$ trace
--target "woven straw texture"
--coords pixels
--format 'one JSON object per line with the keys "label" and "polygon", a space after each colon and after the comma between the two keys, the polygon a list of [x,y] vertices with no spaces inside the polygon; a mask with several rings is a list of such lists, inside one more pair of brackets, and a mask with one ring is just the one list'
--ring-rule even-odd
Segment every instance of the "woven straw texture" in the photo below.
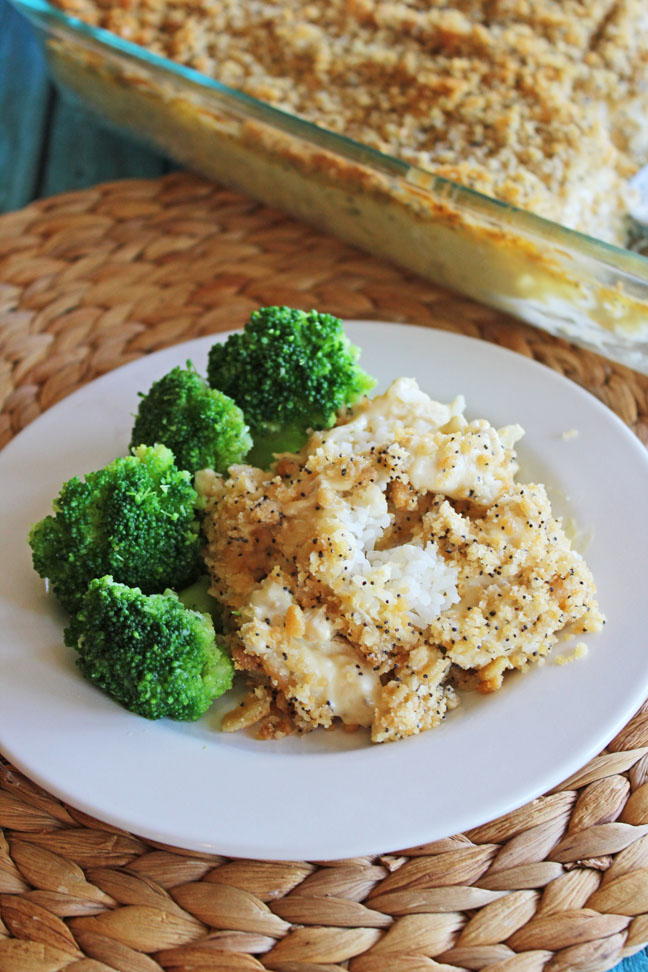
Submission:
{"label": "woven straw texture", "polygon": [[[0,759],[0,972],[235,972],[239,970],[298,972],[457,972],[489,968],[490,972],[591,972],[608,969],[648,943],[648,706],[588,766],[553,791],[505,817],[462,835],[377,857],[330,862],[254,862],[185,852],[120,832],[60,803]],[[648,379],[414,278],[264,207],[190,176],[174,175],[161,180],[121,182],[43,201],[0,219],[0,443],[4,443],[49,406],[99,374],[168,345],[242,324],[253,307],[274,302],[322,309],[344,316],[408,321],[480,337],[541,361],[592,391],[648,442]]]}

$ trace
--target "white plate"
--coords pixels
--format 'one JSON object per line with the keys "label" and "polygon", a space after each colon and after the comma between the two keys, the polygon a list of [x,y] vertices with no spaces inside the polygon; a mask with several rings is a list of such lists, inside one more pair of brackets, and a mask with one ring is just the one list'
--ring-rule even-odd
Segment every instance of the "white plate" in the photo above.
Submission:
{"label": "white plate", "polygon": [[[586,538],[585,553],[596,578],[608,626],[590,639],[587,659],[562,667],[551,664],[511,679],[501,693],[466,701],[440,728],[402,742],[371,747],[360,734],[316,732],[304,737],[264,743],[215,731],[216,712],[193,724],[150,722],[126,712],[88,684],[76,672],[71,651],[62,647],[62,617],[32,569],[26,535],[30,524],[45,515],[63,480],[95,469],[126,450],[138,391],[187,357],[203,368],[213,336],[168,349],[104,376],[53,407],[18,436],[0,455],[0,499],[3,511],[2,574],[0,581],[0,747],[11,761],[48,790],[82,810],[141,835],[186,848],[255,858],[326,859],[387,851],[456,833],[513,809],[558,783],[602,748],[642,702],[648,689],[648,653],[645,649],[648,455],[627,428],[593,397],[545,367],[484,342],[427,329],[360,321],[348,326],[350,337],[364,348],[362,362],[383,389],[395,376],[413,375],[430,395],[445,402],[461,391],[468,400],[468,415],[487,417],[497,426],[519,421],[528,431],[520,450],[524,479],[544,478],[559,513],[573,517]],[[563,432],[578,429],[578,436],[564,439]]]}

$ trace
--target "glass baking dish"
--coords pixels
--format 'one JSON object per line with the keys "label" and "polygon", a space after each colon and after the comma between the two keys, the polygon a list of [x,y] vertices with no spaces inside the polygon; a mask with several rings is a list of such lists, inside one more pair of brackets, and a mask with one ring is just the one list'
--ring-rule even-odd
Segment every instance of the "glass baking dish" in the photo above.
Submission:
{"label": "glass baking dish", "polygon": [[190,168],[315,225],[378,256],[385,257],[435,283],[439,283],[648,374],[648,258],[589,237],[456,184],[288,114],[102,30],[67,16],[43,0],[13,0],[15,6],[38,28],[56,82],[110,122],[157,147]]}

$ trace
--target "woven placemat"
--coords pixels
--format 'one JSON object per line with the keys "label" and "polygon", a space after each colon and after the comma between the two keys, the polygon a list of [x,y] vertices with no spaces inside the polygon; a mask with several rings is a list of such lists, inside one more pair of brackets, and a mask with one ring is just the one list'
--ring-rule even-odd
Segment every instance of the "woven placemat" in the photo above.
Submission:
{"label": "woven placemat", "polygon": [[[644,709],[588,766],[556,789],[523,808],[465,834],[373,858],[326,862],[254,862],[186,852],[121,832],[60,803],[0,759],[0,972],[229,972],[270,969],[279,972],[455,972],[488,968],[491,972],[590,972],[607,969],[648,942],[648,708]],[[42,201],[0,219],[0,443],[4,443],[48,407],[97,375],[167,345],[242,324],[254,306],[278,303],[323,309],[341,316],[409,321],[479,337],[543,362],[596,394],[648,443],[648,379],[415,278],[255,203],[192,177],[175,174],[160,180],[120,182]]]}

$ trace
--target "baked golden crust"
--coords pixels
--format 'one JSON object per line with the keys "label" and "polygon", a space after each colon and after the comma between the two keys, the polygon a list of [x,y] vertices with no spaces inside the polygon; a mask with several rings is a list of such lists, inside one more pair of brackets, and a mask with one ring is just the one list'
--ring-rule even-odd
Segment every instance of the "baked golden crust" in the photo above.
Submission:
{"label": "baked golden crust", "polygon": [[[398,739],[436,726],[456,703],[455,679],[465,685],[464,671],[472,673],[473,686],[484,692],[496,691],[507,669],[522,670],[546,656],[562,630],[572,634],[598,630],[601,624],[592,577],[582,557],[573,551],[541,485],[517,484],[514,444],[523,432],[517,425],[496,430],[485,420],[466,421],[461,398],[447,406],[429,400],[411,379],[398,379],[383,396],[358,404],[335,429],[314,433],[299,455],[283,457],[269,473],[247,466],[232,467],[226,480],[207,470],[197,475],[197,486],[205,501],[206,562],[212,578],[212,593],[231,610],[231,646],[236,667],[248,673],[256,690],[265,686],[273,703],[265,733],[330,727],[336,720],[348,726],[368,726],[375,743]],[[241,713],[231,716],[237,726]]]}
{"label": "baked golden crust", "polygon": [[627,200],[626,179],[648,156],[648,138],[643,121],[647,110],[648,6],[641,0],[456,0],[452,7],[438,0],[407,0],[398,4],[381,0],[252,0],[196,0],[189,7],[180,0],[56,0],[63,9],[283,109],[482,192],[598,236],[619,239]]}

